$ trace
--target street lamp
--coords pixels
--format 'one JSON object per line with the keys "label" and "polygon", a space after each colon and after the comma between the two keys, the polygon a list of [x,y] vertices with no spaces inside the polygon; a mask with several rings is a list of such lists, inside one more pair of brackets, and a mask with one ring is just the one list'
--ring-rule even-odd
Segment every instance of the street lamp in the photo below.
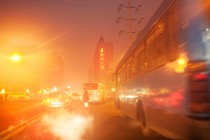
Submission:
{"label": "street lamp", "polygon": [[9,70],[10,68],[9,73],[9,85],[10,87],[9,88],[11,92],[12,89],[12,83],[13,69],[13,62],[17,62],[20,61],[21,57],[19,54],[14,54],[10,56],[10,66]]}
{"label": "street lamp", "polygon": [[13,54],[10,59],[12,60],[9,62],[13,62],[11,61],[15,62],[19,61],[21,58],[19,54]]}

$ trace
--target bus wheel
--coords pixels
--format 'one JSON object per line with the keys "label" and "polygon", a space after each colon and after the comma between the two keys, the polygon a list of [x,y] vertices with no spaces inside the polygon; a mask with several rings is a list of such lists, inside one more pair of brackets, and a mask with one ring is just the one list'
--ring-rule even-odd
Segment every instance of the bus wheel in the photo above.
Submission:
{"label": "bus wheel", "polygon": [[124,113],[122,107],[121,109],[122,105],[121,107],[120,103],[118,99],[119,111],[120,109],[121,118],[126,119],[128,119],[129,118],[127,114],[126,113],[125,111]]}
{"label": "bus wheel", "polygon": [[145,113],[142,102],[138,102],[138,111],[137,109],[138,113],[138,120],[140,123],[140,127],[143,134],[145,136],[149,138],[155,138],[154,132],[148,127],[147,122],[145,115]]}

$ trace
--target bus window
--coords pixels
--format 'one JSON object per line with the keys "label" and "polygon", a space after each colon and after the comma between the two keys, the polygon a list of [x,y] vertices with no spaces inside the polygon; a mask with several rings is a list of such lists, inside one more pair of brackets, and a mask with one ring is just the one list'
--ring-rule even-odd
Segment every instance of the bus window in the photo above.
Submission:
{"label": "bus window", "polygon": [[136,76],[138,73],[139,61],[138,56],[139,58],[139,52],[136,52],[134,56],[134,60],[133,71]]}
{"label": "bus window", "polygon": [[144,72],[146,67],[145,66],[145,53],[144,44],[141,44],[138,49],[135,53],[134,57],[133,72],[135,75],[140,74]]}
{"label": "bus window", "polygon": [[131,80],[134,74],[133,69],[132,69],[134,64],[133,57],[132,55],[131,57],[128,61],[127,69],[128,69],[127,73],[128,77],[128,81],[130,78]]}
{"label": "bus window", "polygon": [[161,34],[155,41],[156,46],[154,50],[155,60],[155,64],[156,66],[163,63],[164,61],[165,63],[166,57],[166,50],[165,39],[165,35],[163,34]]}
{"label": "bus window", "polygon": [[173,8],[168,14],[166,17],[167,21],[166,23],[167,23],[166,27],[167,26],[166,30],[167,30],[168,50],[168,54],[169,60],[171,60],[177,58],[178,48],[177,49],[178,45],[178,37],[177,35],[179,27],[176,25],[180,25],[176,23],[178,22],[177,16],[175,12],[175,8]]}
{"label": "bus window", "polygon": [[148,64],[148,68],[153,68],[164,62],[166,58],[166,46],[165,41],[166,43],[165,36],[165,26],[163,22],[162,21],[155,25],[148,37],[147,40],[146,45],[147,43],[147,61],[149,62]]}
{"label": "bus window", "polygon": [[122,85],[122,70],[120,69],[117,74],[117,85],[120,85],[118,86]]}
{"label": "bus window", "polygon": [[126,69],[127,64],[125,64],[122,68],[122,84],[125,84],[127,80],[127,67]]}

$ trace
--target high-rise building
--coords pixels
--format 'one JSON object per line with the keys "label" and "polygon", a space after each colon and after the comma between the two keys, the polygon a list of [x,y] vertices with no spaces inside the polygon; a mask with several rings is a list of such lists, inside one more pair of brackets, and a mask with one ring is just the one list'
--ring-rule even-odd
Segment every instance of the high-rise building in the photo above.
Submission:
{"label": "high-rise building", "polygon": [[90,74],[89,80],[93,82],[107,83],[107,72],[109,72],[111,68],[110,67],[111,62],[112,64],[113,58],[113,43],[111,42],[105,42],[103,36],[101,36],[97,44],[95,51],[94,59],[93,60],[93,65],[92,67],[89,76]]}

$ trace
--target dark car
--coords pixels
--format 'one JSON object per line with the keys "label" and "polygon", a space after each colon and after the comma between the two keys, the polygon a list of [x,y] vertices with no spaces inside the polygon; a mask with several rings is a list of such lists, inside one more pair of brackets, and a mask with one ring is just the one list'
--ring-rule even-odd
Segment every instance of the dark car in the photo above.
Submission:
{"label": "dark car", "polygon": [[65,93],[61,92],[51,92],[53,93],[49,93],[49,94],[44,100],[44,108],[47,109],[53,109],[60,108],[64,108],[68,107],[69,103],[69,99],[67,95]]}

